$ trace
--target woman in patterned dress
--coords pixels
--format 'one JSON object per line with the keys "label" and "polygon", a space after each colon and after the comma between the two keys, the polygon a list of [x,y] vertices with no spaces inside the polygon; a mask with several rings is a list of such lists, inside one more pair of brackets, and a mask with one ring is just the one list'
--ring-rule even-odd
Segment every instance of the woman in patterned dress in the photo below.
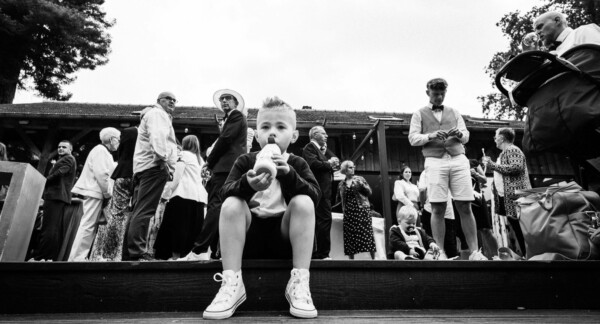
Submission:
{"label": "woman in patterned dress", "polygon": [[516,201],[519,197],[515,194],[517,190],[527,189],[531,188],[526,162],[525,156],[521,150],[513,144],[515,137],[515,131],[511,128],[498,128],[494,137],[494,139],[497,147],[502,151],[498,158],[496,163],[490,160],[489,156],[484,156],[482,163],[488,164],[488,168],[501,174],[504,190],[504,204],[507,218],[513,230],[514,230],[522,252],[525,256],[525,246],[523,236],[516,213]]}
{"label": "woman in patterned dress", "polygon": [[340,172],[346,176],[345,180],[339,183],[336,199],[336,203],[341,201],[343,213],[344,213],[343,226],[344,254],[349,256],[350,259],[354,259],[355,254],[368,251],[374,260],[376,250],[372,225],[372,220],[370,216],[370,204],[368,198],[372,192],[370,187],[364,178],[359,176],[354,175],[355,169],[355,164],[351,161],[344,161],[341,165]]}

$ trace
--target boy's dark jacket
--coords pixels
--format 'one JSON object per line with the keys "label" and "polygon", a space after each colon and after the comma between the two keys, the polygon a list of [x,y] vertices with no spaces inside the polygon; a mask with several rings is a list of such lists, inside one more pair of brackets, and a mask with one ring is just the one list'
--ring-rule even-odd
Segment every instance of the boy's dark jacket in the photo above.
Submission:
{"label": "boy's dark jacket", "polygon": [[[395,253],[396,251],[400,251],[406,254],[409,254],[410,248],[407,244],[404,237],[401,232],[399,225],[395,225],[390,228],[390,234],[389,239],[391,254]],[[425,250],[429,249],[429,245],[432,243],[435,243],[434,239],[427,234],[423,229],[419,228],[415,228],[416,231],[419,231],[423,245]]]}
{"label": "boy's dark jacket", "polygon": [[[288,163],[291,168],[287,175],[276,176],[280,183],[284,199],[288,205],[293,197],[297,195],[307,195],[312,200],[314,204],[317,204],[320,198],[321,192],[318,184],[306,161],[300,157],[290,154],[289,155]],[[236,161],[230,172],[221,192],[223,200],[231,196],[236,196],[248,201],[253,197],[256,191],[250,187],[246,175],[247,171],[253,168],[255,164],[258,152],[252,152],[240,156]]]}

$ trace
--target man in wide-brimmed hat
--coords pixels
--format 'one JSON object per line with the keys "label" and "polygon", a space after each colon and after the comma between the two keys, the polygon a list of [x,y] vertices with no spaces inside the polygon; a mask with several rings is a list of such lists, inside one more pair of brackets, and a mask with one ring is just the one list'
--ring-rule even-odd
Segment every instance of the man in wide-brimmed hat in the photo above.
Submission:
{"label": "man in wide-brimmed hat", "polygon": [[228,89],[223,89],[215,92],[213,99],[215,105],[225,113],[220,134],[206,160],[205,168],[210,171],[211,176],[206,185],[208,196],[207,212],[202,230],[196,240],[193,250],[183,259],[188,260],[209,260],[207,252],[210,246],[213,258],[218,258],[217,252],[219,217],[222,201],[219,192],[225,181],[234,163],[239,156],[247,152],[247,111],[243,98],[238,92]]}

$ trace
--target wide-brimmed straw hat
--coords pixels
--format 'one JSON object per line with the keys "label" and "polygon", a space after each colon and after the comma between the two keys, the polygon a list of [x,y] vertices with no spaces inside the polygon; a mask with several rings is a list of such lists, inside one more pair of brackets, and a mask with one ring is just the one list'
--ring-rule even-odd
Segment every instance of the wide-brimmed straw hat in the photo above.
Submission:
{"label": "wide-brimmed straw hat", "polygon": [[221,96],[226,95],[231,95],[235,97],[238,103],[236,110],[240,111],[241,112],[245,115],[247,115],[247,111],[245,106],[245,102],[242,96],[237,92],[233,90],[227,89],[223,89],[216,91],[213,96],[213,101],[217,108],[222,109],[220,100]]}

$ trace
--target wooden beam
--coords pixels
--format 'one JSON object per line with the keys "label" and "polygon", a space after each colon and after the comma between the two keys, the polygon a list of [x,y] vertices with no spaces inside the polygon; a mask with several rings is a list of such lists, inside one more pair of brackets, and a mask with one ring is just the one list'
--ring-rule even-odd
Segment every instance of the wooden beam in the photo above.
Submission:
{"label": "wooden beam", "polygon": [[384,234],[386,246],[386,255],[389,253],[389,230],[393,223],[391,209],[392,211],[391,202],[391,195],[389,175],[389,170],[387,152],[387,145],[385,129],[385,121],[379,120],[377,124],[378,146],[380,166],[382,201],[382,209],[385,222],[384,225]]}
{"label": "wooden beam", "polygon": [[351,161],[356,162],[356,161],[360,155],[362,149],[377,128],[377,127],[380,122],[381,121],[377,120],[367,134],[363,140],[355,150],[350,159]]}
{"label": "wooden beam", "polygon": [[15,129],[17,133],[21,138],[24,142],[35,155],[40,156],[41,152],[37,146],[35,145],[31,139],[25,132],[20,125],[17,124],[15,128]]}

